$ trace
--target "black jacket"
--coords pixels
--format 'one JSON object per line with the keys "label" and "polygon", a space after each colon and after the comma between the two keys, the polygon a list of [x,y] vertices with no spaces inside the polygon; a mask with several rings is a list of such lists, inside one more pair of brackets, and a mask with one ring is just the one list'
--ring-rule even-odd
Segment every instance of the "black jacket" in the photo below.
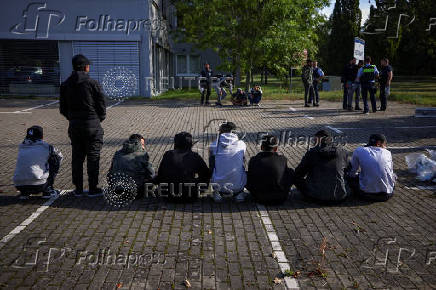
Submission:
{"label": "black jacket", "polygon": [[247,176],[247,188],[256,200],[261,203],[277,203],[284,202],[288,196],[291,185],[292,187],[294,171],[287,166],[287,158],[274,152],[261,152],[250,159]]}
{"label": "black jacket", "polygon": [[[173,194],[171,194],[171,189],[170,185],[167,192],[162,191],[163,194],[168,195],[169,200],[174,201],[190,201],[195,200],[198,196],[197,186],[186,186],[186,183],[195,183],[193,184],[203,183],[208,184],[211,176],[210,171],[203,159],[200,155],[190,150],[185,151],[177,150],[178,149],[165,152],[165,153],[159,167],[157,176],[154,181],[155,184],[160,184],[164,183],[173,184]],[[182,192],[179,191],[181,187]]]}
{"label": "black jacket", "polygon": [[80,121],[97,119],[103,121],[106,116],[105,96],[101,87],[97,81],[90,78],[88,73],[79,71],[80,72],[74,71],[68,79],[60,85],[60,113],[66,117],[70,121]]}
{"label": "black jacket", "polygon": [[357,74],[357,70],[356,72],[355,69],[357,66],[358,65],[348,64],[344,67],[341,78],[341,80],[342,83],[347,83],[345,82],[350,81],[354,82],[356,78]]}
{"label": "black jacket", "polygon": [[212,81],[211,77],[213,76],[213,72],[211,69],[207,71],[206,70],[202,70],[201,73],[201,77],[204,77],[208,79],[204,80],[201,80],[200,82],[202,86],[205,86],[210,87],[212,82]]}
{"label": "black jacket", "polygon": [[306,153],[299,165],[295,170],[295,183],[297,187],[303,194],[320,201],[339,201],[344,199],[348,196],[349,192],[346,186],[344,175],[349,163],[348,160],[349,154],[341,146],[337,146],[333,144],[329,144],[324,146],[316,146]]}

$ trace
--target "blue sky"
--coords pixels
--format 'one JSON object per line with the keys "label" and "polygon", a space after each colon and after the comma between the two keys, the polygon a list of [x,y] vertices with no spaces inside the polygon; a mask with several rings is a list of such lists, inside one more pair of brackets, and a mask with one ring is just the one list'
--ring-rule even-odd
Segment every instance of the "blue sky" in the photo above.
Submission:
{"label": "blue sky", "polygon": [[[369,15],[369,9],[371,4],[373,4],[375,7],[375,1],[373,0],[360,0],[360,8],[362,12],[362,25],[368,17]],[[334,0],[330,0],[330,5],[322,10],[322,13],[328,16],[330,16],[332,12],[336,1]]]}

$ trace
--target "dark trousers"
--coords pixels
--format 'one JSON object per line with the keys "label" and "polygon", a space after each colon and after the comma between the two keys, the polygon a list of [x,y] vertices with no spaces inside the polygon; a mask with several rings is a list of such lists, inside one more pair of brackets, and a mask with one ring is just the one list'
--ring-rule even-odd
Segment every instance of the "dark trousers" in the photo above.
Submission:
{"label": "dark trousers", "polygon": [[375,95],[376,91],[375,84],[373,83],[363,84],[362,82],[361,86],[363,103],[364,103],[364,112],[369,112],[368,99],[368,94],[369,92],[372,109],[372,111],[375,112],[377,111],[376,104],[376,97]]}
{"label": "dark trousers", "polygon": [[209,99],[211,94],[211,89],[209,85],[205,86],[202,88],[204,89],[201,94],[201,104],[204,104],[204,98],[206,94],[206,103],[209,103]]}
{"label": "dark trousers", "polygon": [[380,101],[381,105],[380,110],[386,110],[387,106],[387,101],[386,88],[386,84],[380,83]]}
{"label": "dark trousers", "polygon": [[359,197],[361,199],[369,201],[378,201],[383,202],[388,200],[392,197],[393,193],[389,194],[384,192],[374,193],[369,193],[365,192],[360,189],[359,180],[359,176],[355,176],[357,177],[352,177],[347,179],[349,186],[355,195]]}
{"label": "dark trousers", "polygon": [[348,105],[347,102],[348,96],[348,92],[347,83],[343,83],[343,109],[347,109]]}
{"label": "dark trousers", "polygon": [[50,158],[48,161],[49,165],[49,176],[47,179],[46,183],[39,185],[32,185],[16,186],[17,190],[23,195],[37,194],[42,192],[46,192],[53,187],[54,182],[55,178],[59,171],[60,165],[58,161]]}
{"label": "dark trousers", "polygon": [[311,83],[303,82],[305,90],[304,97],[304,101],[306,106],[310,101],[308,101],[308,97],[310,98],[314,93],[313,83]]}
{"label": "dark trousers", "polygon": [[87,161],[87,169],[89,188],[94,189],[98,186],[99,169],[100,153],[103,143],[103,138],[104,132],[100,124],[99,120],[91,120],[89,121],[71,121],[69,128],[69,135],[72,145],[72,175],[73,183],[77,190],[83,190],[83,164],[86,157]]}
{"label": "dark trousers", "polygon": [[309,95],[309,101],[307,102],[311,103],[313,100],[313,104],[318,104],[319,102],[318,84],[318,83],[319,82],[315,81],[313,83],[313,87],[312,94]]}

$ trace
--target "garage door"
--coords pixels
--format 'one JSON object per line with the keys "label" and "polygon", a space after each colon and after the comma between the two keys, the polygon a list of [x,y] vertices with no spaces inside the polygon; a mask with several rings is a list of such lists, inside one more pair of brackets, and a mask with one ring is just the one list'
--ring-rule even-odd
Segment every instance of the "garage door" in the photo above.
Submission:
{"label": "garage door", "polygon": [[85,55],[92,63],[90,72],[90,76],[100,82],[106,94],[111,97],[116,98],[120,98],[139,95],[139,42],[93,42],[77,41],[73,43],[73,51],[74,55],[79,54]]}

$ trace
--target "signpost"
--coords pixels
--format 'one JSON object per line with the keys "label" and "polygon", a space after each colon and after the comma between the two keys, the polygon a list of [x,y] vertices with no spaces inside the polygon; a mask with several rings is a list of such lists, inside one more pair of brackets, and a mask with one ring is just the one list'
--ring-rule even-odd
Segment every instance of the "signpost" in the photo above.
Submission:
{"label": "signpost", "polygon": [[362,60],[363,62],[364,58],[365,41],[357,37],[355,37],[354,44],[354,56],[358,61],[361,60]]}

